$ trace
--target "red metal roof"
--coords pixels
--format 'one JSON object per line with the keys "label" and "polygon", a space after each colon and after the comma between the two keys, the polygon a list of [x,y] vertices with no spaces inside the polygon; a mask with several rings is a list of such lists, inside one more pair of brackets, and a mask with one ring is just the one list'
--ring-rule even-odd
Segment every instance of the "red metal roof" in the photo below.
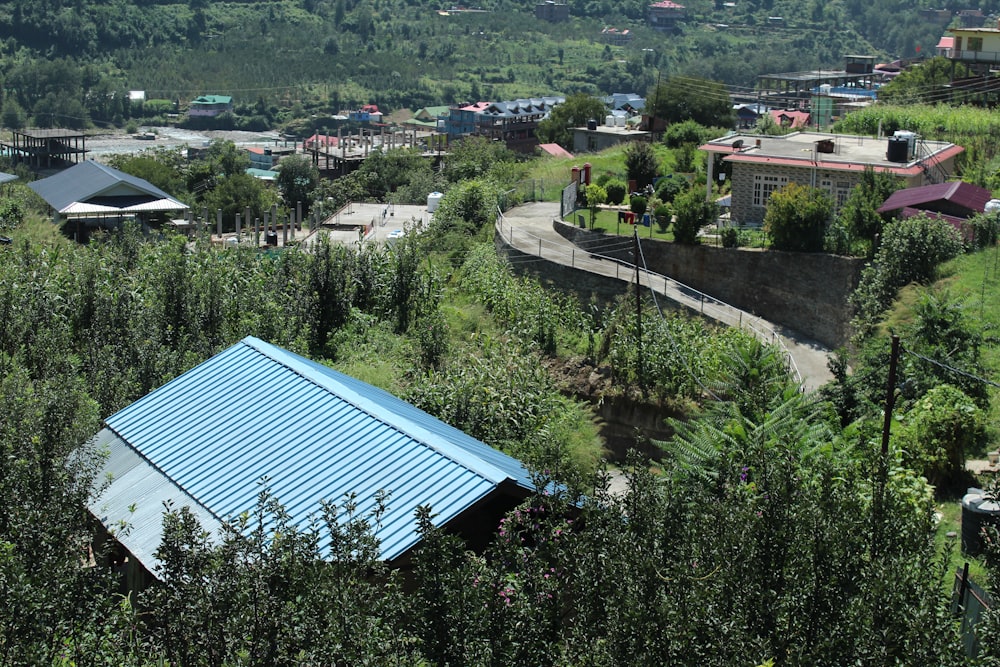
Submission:
{"label": "red metal roof", "polygon": [[338,137],[329,135],[315,134],[304,141],[304,146],[309,147],[313,145],[336,147],[338,144]]}
{"label": "red metal roof", "polygon": [[943,36],[937,44],[937,48],[942,49],[950,49],[954,47],[954,37],[950,36]]}
{"label": "red metal roof", "polygon": [[985,209],[985,205],[992,197],[991,192],[981,187],[972,184],[959,181],[953,181],[939,184],[935,184],[899,190],[893,193],[877,211],[884,212],[907,208],[914,208],[921,209],[936,202],[948,202],[966,208],[971,212],[982,213]]}
{"label": "red metal roof", "polygon": [[[772,110],[768,112],[774,122],[780,125],[795,128],[803,127],[809,125],[811,121],[811,114],[805,111],[791,110]],[[782,120],[783,117],[789,119],[790,124],[786,125]]]}
{"label": "red metal roof", "polygon": [[574,156],[556,143],[547,143],[545,144],[540,144],[539,148],[548,154],[557,157],[564,157],[571,158]]}

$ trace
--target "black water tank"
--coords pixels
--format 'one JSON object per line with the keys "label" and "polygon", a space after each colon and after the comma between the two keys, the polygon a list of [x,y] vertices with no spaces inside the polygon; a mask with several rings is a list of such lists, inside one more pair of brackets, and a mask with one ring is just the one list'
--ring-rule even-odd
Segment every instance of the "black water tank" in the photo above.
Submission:
{"label": "black water tank", "polygon": [[985,492],[980,489],[970,488],[962,500],[962,552],[967,555],[974,556],[979,554],[982,547],[980,533],[983,528],[989,525],[1000,527],[1000,503],[987,498]]}
{"label": "black water tank", "polygon": [[887,161],[897,163],[907,163],[909,160],[909,143],[906,137],[889,137],[888,142],[887,155],[886,157]]}
{"label": "black water tank", "polygon": [[591,119],[587,121],[587,129],[591,131],[595,131],[597,128],[597,120],[593,119]]}

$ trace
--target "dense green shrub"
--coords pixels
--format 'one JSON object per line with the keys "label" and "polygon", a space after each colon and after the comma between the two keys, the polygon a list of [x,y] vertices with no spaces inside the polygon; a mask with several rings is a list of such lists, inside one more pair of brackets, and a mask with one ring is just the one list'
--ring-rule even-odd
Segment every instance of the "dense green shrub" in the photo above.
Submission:
{"label": "dense green shrub", "polygon": [[858,286],[851,296],[850,301],[856,312],[854,323],[856,331],[863,335],[868,332],[895,297],[898,289],[912,282],[926,284],[934,278],[939,264],[958,255],[963,247],[958,231],[946,221],[921,215],[896,221],[886,226],[876,256],[863,270]]}
{"label": "dense green shrub", "polygon": [[658,230],[662,233],[666,233],[671,223],[672,214],[671,209],[667,204],[661,203],[654,210],[653,214]]}
{"label": "dense green shrub", "polygon": [[656,184],[656,197],[665,203],[672,203],[676,196],[688,188],[689,184],[686,178],[678,174],[669,174],[658,180]]}
{"label": "dense green shrub", "polygon": [[673,203],[674,217],[674,238],[677,243],[692,245],[700,243],[698,235],[703,227],[715,221],[718,213],[718,208],[714,202],[706,202],[703,189],[694,186],[676,197]]}
{"label": "dense green shrub", "polygon": [[648,201],[645,196],[638,195],[634,195],[629,198],[629,207],[631,212],[635,214],[640,219],[647,209]]}
{"label": "dense green shrub", "polygon": [[741,237],[740,230],[735,227],[727,227],[721,230],[720,235],[721,243],[724,248],[737,248],[741,246]]}
{"label": "dense green shrub", "polygon": [[625,183],[617,179],[609,180],[605,186],[604,185],[607,195],[607,203],[614,205],[620,205],[625,199],[627,192],[627,187]]}
{"label": "dense green shrub", "polygon": [[790,183],[771,195],[768,201],[764,222],[764,230],[770,236],[772,248],[779,250],[810,252],[822,252],[827,226],[833,212],[833,203],[824,190]]}
{"label": "dense green shrub", "polygon": [[942,384],[931,388],[918,399],[902,417],[903,428],[897,432],[898,445],[905,453],[907,466],[920,473],[936,486],[947,486],[955,482],[964,481],[965,462],[968,454],[980,451],[985,432],[985,419],[981,410],[971,398],[952,385]]}

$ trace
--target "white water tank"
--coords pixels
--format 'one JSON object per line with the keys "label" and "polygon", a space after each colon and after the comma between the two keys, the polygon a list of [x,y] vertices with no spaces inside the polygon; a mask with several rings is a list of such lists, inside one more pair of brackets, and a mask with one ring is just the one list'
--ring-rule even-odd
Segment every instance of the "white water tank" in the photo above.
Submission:
{"label": "white water tank", "polygon": [[626,125],[626,117],[624,116],[616,116],[615,119],[615,123],[617,127],[625,127]]}
{"label": "white water tank", "polygon": [[433,192],[428,195],[427,200],[427,210],[429,214],[435,212],[441,201],[443,194],[439,192]]}
{"label": "white water tank", "polygon": [[986,203],[984,208],[984,212],[989,213],[1000,211],[1000,199],[991,199]]}
{"label": "white water tank", "polygon": [[610,114],[606,116],[605,121],[605,126],[609,127],[613,127],[615,124],[615,118],[614,116]]}

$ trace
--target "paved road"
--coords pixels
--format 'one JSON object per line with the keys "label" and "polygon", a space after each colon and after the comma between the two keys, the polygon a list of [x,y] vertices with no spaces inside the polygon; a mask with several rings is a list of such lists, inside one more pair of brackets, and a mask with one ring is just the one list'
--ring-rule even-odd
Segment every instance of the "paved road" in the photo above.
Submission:
{"label": "paved road", "polygon": [[[760,339],[781,344],[787,351],[801,378],[803,387],[808,391],[812,391],[833,379],[827,365],[829,349],[788,329],[723,303],[659,274],[646,273],[641,278],[642,284],[653,289],[660,295],[692,309],[729,326],[737,326],[754,331]],[[519,251],[541,257],[550,261],[629,282],[634,281],[634,269],[614,260],[594,258],[591,254],[577,247],[556,231],[558,225],[567,224],[559,221],[559,203],[538,202],[522,205],[507,212],[497,229],[508,242]]]}

